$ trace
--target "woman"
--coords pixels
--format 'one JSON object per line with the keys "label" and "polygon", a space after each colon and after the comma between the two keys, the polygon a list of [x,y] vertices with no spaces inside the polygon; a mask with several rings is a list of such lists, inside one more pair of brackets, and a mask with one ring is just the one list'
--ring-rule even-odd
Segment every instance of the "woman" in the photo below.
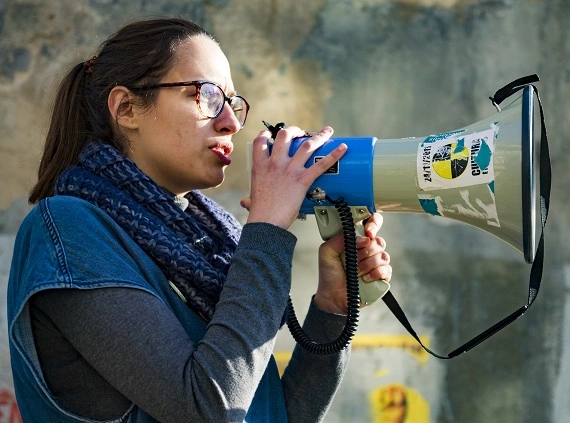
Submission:
{"label": "woman", "polygon": [[[241,202],[250,212],[243,228],[227,213],[198,190],[221,185],[233,146],[230,138],[244,126],[249,104],[234,91],[228,61],[215,40],[195,23],[180,19],[155,19],[128,24],[108,39],[94,58],[74,67],[65,77],[58,92],[36,185],[30,196],[30,203],[38,203],[26,218],[17,237],[8,291],[11,358],[16,392],[23,421],[62,422],[122,421],[137,422],[319,422],[327,411],[347,364],[349,349],[327,356],[316,356],[298,348],[280,380],[272,354],[277,331],[282,325],[291,282],[291,268],[295,237],[287,230],[297,215],[305,193],[314,180],[342,156],[347,147],[341,145],[314,166],[303,167],[310,155],[332,135],[332,128],[324,127],[290,158],[287,151],[292,138],[305,134],[297,126],[284,129],[277,134],[271,156],[267,147],[270,132],[260,131],[253,144],[251,195]],[[345,276],[339,256],[344,247],[341,236],[323,243],[319,251],[319,283],[304,325],[307,334],[320,343],[335,339],[344,325],[346,308]],[[375,236],[383,220],[375,213],[366,225],[367,237],[358,238],[359,273],[366,279],[390,279],[391,269],[383,238]]]}

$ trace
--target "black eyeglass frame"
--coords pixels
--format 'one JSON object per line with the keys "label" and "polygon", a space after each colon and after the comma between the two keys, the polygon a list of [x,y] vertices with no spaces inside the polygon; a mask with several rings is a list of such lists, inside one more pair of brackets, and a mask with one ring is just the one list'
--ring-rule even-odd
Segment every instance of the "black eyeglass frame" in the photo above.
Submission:
{"label": "black eyeglass frame", "polygon": [[[208,118],[213,119],[217,118],[223,111],[223,104],[228,103],[235,115],[236,110],[232,107],[232,102],[236,97],[242,100],[245,106],[243,122],[240,122],[242,129],[245,124],[250,107],[246,99],[239,95],[227,96],[222,88],[217,84],[215,82],[203,80],[198,80],[194,81],[174,82],[169,82],[156,84],[131,87],[130,90],[137,91],[161,88],[194,86],[196,89],[196,102],[198,109],[202,115]],[[206,84],[209,84],[217,87],[222,94],[224,101],[218,112],[213,116],[209,116],[205,113],[203,111],[200,105],[200,97],[201,87]]]}

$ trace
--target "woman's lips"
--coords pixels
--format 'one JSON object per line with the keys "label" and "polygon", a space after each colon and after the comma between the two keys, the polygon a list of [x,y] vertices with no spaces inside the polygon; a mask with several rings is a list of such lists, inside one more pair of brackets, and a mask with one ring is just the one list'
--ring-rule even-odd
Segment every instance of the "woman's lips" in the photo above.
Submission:
{"label": "woman's lips", "polygon": [[214,148],[212,148],[211,151],[212,151],[217,155],[219,159],[222,164],[227,166],[228,165],[231,163],[231,159],[228,154],[227,156],[224,151]]}

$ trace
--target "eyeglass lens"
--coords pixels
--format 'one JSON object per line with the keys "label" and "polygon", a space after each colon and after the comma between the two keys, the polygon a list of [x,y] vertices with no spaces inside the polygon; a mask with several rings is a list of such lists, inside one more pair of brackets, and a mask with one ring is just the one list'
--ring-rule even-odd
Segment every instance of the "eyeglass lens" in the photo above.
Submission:
{"label": "eyeglass lens", "polygon": [[[225,95],[221,88],[213,84],[207,83],[203,83],[200,88],[200,99],[199,104],[201,112],[208,117],[213,118],[219,116],[226,100]],[[229,101],[231,107],[236,117],[242,126],[244,124],[247,112],[247,107],[243,98],[239,96],[232,96]]]}

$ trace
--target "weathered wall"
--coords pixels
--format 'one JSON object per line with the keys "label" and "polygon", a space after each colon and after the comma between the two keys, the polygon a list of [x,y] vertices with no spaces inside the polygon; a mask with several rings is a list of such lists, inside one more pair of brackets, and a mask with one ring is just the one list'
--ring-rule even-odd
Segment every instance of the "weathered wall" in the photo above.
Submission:
{"label": "weathered wall", "polygon": [[[261,120],[286,122],[314,130],[330,123],[339,135],[371,135],[388,138],[428,135],[462,127],[495,113],[487,97],[510,80],[537,72],[549,130],[553,170],[552,208],[546,232],[547,252],[543,285],[538,300],[523,318],[468,353],[448,362],[425,356],[381,303],[364,310],[348,375],[326,421],[331,422],[561,422],[570,419],[570,402],[566,399],[570,386],[570,265],[566,239],[570,218],[567,213],[569,176],[565,168],[569,156],[570,110],[570,43],[566,30],[570,16],[570,4],[564,0],[318,0],[307,1],[241,0],[0,0],[0,290],[4,293],[15,230],[28,208],[25,195],[33,182],[55,87],[68,66],[87,59],[110,32],[125,22],[142,16],[181,15],[196,19],[216,35],[232,63],[235,86],[253,106],[246,128],[235,137],[236,149],[225,185],[209,193],[243,219],[237,200],[248,192],[244,145],[262,128]],[[500,241],[471,227],[421,215],[385,214],[385,233],[394,268],[394,291],[416,329],[437,352],[446,353],[525,303],[529,269],[520,256]],[[293,270],[297,279],[292,296],[301,316],[315,285],[316,251],[320,239],[313,219],[292,226],[300,241]],[[0,411],[10,402],[11,383],[6,338],[4,297],[0,295]],[[285,363],[292,342],[285,328],[280,336],[277,351],[280,362]],[[0,422],[6,421],[7,412],[0,412]]]}

